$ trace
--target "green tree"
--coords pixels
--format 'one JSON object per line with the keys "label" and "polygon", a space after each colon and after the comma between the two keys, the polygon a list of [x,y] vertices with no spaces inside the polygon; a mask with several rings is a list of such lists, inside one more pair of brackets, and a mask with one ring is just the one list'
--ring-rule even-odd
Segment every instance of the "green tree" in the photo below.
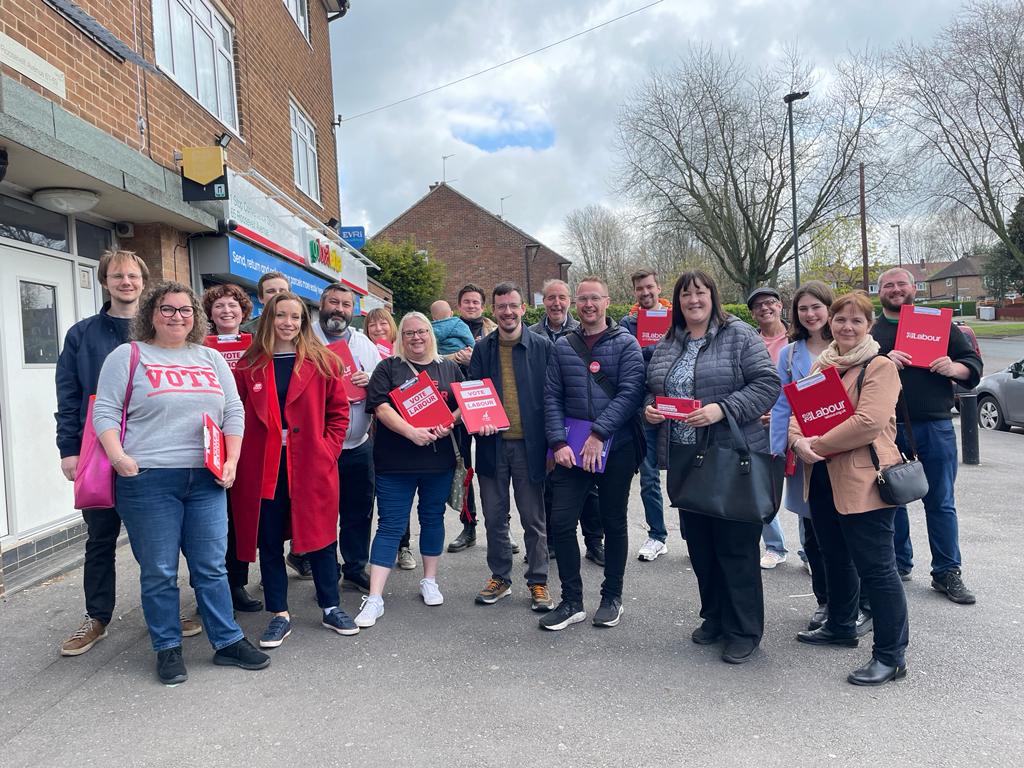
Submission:
{"label": "green tree", "polygon": [[[1024,263],[1016,259],[1010,249],[1002,243],[992,249],[984,267],[985,283],[997,298],[1001,298],[1007,293],[1013,291],[1024,295]],[[1024,197],[1020,197],[1008,223],[1007,232],[1009,239],[1024,253]]]}
{"label": "green tree", "polygon": [[386,239],[378,240],[367,242],[362,251],[381,268],[376,279],[393,291],[394,314],[397,319],[409,311],[427,312],[430,304],[442,294],[445,282],[445,264],[431,259],[428,251],[417,247],[412,238],[397,244]]}

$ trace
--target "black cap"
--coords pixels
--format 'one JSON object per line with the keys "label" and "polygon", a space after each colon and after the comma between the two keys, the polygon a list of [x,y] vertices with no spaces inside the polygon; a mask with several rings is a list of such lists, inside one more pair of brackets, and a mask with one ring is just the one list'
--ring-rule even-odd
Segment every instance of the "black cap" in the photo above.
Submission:
{"label": "black cap", "polygon": [[771,296],[780,301],[781,301],[781,296],[777,290],[770,286],[762,286],[751,292],[746,301],[748,309],[752,309],[752,306],[756,298],[763,295]]}

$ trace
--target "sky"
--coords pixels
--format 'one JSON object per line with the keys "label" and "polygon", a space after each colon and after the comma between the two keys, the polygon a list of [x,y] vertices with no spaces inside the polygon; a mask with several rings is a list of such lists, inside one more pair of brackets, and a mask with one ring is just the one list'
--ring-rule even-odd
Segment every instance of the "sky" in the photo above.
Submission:
{"label": "sky", "polygon": [[871,45],[885,48],[900,40],[928,41],[961,7],[959,0],[813,0],[670,0],[525,59],[429,95],[363,117],[357,115],[494,65],[649,4],[650,0],[352,0],[348,15],[331,25],[335,106],[343,121],[337,135],[343,225],[364,225],[370,237],[427,193],[430,183],[442,180],[442,156],[447,154],[447,182],[495,214],[503,196],[505,218],[557,250],[562,247],[562,221],[571,210],[594,203],[620,208],[626,203],[615,189],[617,110],[656,68],[670,67],[689,45],[710,45],[738,54],[755,65],[766,63],[792,43],[815,65],[824,68],[847,51]]}

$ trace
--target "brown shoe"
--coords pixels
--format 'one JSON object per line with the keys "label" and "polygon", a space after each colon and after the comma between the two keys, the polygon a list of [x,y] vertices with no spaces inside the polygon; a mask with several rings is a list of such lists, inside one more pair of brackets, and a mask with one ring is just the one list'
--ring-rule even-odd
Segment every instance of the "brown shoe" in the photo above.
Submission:
{"label": "brown shoe", "polygon": [[61,646],[61,656],[77,656],[85,653],[91,649],[99,640],[107,637],[106,624],[87,616],[78,630],[69,637]]}
{"label": "brown shoe", "polygon": [[182,637],[190,637],[198,635],[202,633],[203,629],[201,624],[198,620],[186,618],[183,614],[181,617],[181,633]]}
{"label": "brown shoe", "polygon": [[539,612],[546,612],[551,611],[554,607],[554,602],[546,585],[540,584],[534,584],[529,587],[532,599],[531,606],[531,610]]}
{"label": "brown shoe", "polygon": [[500,599],[510,594],[511,583],[499,578],[490,577],[485,586],[478,594],[476,598],[476,603],[489,605],[495,603]]}

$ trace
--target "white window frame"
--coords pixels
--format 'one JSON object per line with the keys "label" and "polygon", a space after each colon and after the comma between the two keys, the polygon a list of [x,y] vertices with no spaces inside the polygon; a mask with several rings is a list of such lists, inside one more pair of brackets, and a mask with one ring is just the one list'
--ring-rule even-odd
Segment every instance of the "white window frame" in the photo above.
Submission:
{"label": "white window frame", "polygon": [[284,5],[307,41],[309,40],[309,13],[308,0],[283,0]]}
{"label": "white window frame", "polygon": [[953,285],[953,280],[952,278],[949,278],[945,279],[945,286],[948,287],[952,287]]}
{"label": "white window frame", "polygon": [[[238,103],[235,76],[233,40],[234,34],[232,23],[209,0],[152,0],[155,56],[158,65],[176,84],[227,128],[238,136]],[[212,104],[204,102],[204,92],[209,87],[205,80],[201,89],[199,80],[199,65],[195,40],[198,35],[213,45],[213,65]],[[175,9],[186,14],[191,20],[188,49],[183,42],[180,49],[175,44],[175,27],[172,13]],[[185,56],[185,49],[192,57],[188,62],[175,61],[178,55]]]}
{"label": "white window frame", "polygon": [[308,197],[319,204],[320,198],[319,169],[315,126],[309,117],[293,99],[289,99],[290,130],[293,162],[293,174],[296,187]]}

